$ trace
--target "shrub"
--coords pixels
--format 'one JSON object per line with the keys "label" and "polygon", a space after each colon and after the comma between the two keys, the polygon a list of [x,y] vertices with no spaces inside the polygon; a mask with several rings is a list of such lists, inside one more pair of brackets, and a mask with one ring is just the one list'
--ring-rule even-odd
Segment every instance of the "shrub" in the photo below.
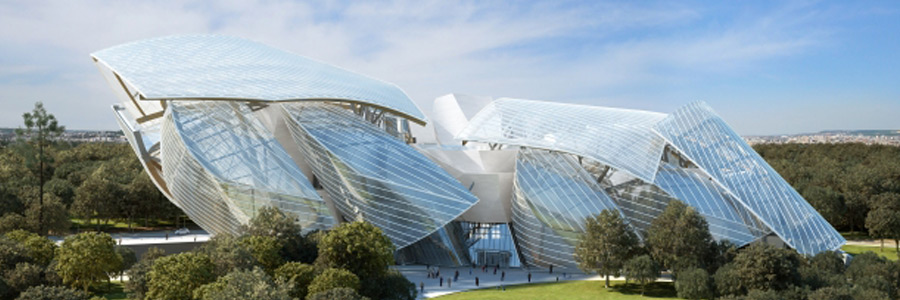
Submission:
{"label": "shrub", "polygon": [[417,296],[417,287],[398,271],[394,270],[390,270],[381,276],[369,280],[365,280],[361,282],[360,294],[373,299],[390,300],[414,300]]}
{"label": "shrub", "polygon": [[152,299],[165,299],[176,300],[181,299],[188,300],[192,298],[194,290],[199,287],[215,280],[214,269],[209,257],[202,253],[186,252],[160,258],[154,262],[149,275],[148,289],[146,297]]}
{"label": "shrub", "polygon": [[675,283],[675,287],[679,298],[692,299],[711,299],[713,296],[713,289],[710,276],[705,270],[697,268],[693,268],[684,270],[678,274]]}
{"label": "shrub", "polygon": [[17,300],[84,300],[89,299],[87,293],[67,287],[61,286],[38,286],[36,287],[32,287],[20,294]]}
{"label": "shrub", "polygon": [[391,241],[384,235],[380,229],[367,222],[353,222],[342,224],[332,229],[319,243],[319,258],[323,264],[333,268],[345,269],[362,278],[368,279],[380,276],[387,271],[388,266],[394,262],[393,254],[394,247]]}
{"label": "shrub", "polygon": [[744,295],[746,291],[742,284],[740,276],[735,269],[733,264],[729,263],[719,268],[713,276],[717,295],[720,296],[737,296]]}
{"label": "shrub", "polygon": [[285,282],[291,286],[290,292],[290,296],[303,299],[307,296],[308,287],[316,276],[316,270],[312,265],[295,262],[289,262],[276,269],[274,273],[276,279]]}
{"label": "shrub", "polygon": [[355,290],[348,288],[335,288],[329,290],[317,293],[306,299],[309,300],[368,300],[369,298],[359,295]]}
{"label": "shrub", "polygon": [[204,300],[227,299],[247,299],[270,300],[288,300],[292,299],[288,292],[290,288],[284,284],[277,284],[264,272],[258,268],[251,270],[237,270],[217,279],[215,282],[204,285],[194,291],[194,298]]}
{"label": "shrub", "polygon": [[249,250],[254,259],[263,267],[268,274],[272,274],[273,271],[284,263],[284,259],[281,257],[280,252],[283,246],[281,242],[277,238],[269,236],[249,236],[241,239],[240,244],[244,247]]}
{"label": "shrub", "polygon": [[85,232],[66,238],[59,250],[57,270],[64,283],[79,287],[85,291],[97,281],[108,279],[108,274],[118,271],[122,263],[122,258],[114,251],[115,242],[107,233]]}
{"label": "shrub", "polygon": [[5,280],[8,286],[14,290],[20,292],[27,290],[29,287],[42,285],[44,282],[43,273],[44,269],[40,266],[29,263],[20,263],[16,265],[15,269],[9,270],[5,273]]}
{"label": "shrub", "polygon": [[625,265],[625,272],[626,278],[639,282],[642,286],[641,293],[642,297],[647,283],[654,282],[660,275],[660,266],[648,255],[641,255],[628,260]]}
{"label": "shrub", "polygon": [[733,262],[735,270],[740,278],[741,285],[748,290],[781,290],[785,289],[789,286],[801,286],[801,278],[798,270],[803,263],[802,258],[794,250],[776,248],[765,244],[760,243],[758,244],[753,244],[739,252]]}
{"label": "shrub", "polygon": [[360,282],[358,277],[352,273],[346,270],[330,268],[325,270],[320,274],[314,278],[308,288],[308,298],[317,293],[336,288],[349,288],[355,291],[359,289]]}

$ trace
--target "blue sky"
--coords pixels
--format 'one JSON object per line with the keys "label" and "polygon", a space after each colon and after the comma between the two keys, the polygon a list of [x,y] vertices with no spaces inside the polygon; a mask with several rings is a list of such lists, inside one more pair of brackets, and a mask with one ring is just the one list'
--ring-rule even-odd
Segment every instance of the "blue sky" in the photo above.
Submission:
{"label": "blue sky", "polygon": [[88,57],[91,52],[134,40],[178,33],[219,33],[249,38],[398,84],[428,113],[433,98],[450,92],[632,108],[668,112],[696,99],[708,102],[742,135],[813,132],[830,129],[900,129],[900,1],[828,2],[752,1],[743,3],[693,2],[577,2],[404,1],[376,2],[317,1],[310,3],[287,1],[241,1],[208,2],[198,1],[0,1],[0,127],[19,127],[21,115],[40,100],[70,129],[118,129],[108,106],[118,101]]}

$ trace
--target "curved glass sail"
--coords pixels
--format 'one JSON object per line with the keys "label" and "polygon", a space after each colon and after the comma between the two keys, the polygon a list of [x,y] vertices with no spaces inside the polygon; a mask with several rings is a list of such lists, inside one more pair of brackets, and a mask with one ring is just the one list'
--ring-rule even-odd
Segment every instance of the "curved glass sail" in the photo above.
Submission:
{"label": "curved glass sail", "polygon": [[666,141],[652,131],[652,125],[665,118],[665,114],[643,111],[503,98],[490,103],[469,121],[468,125],[456,136],[456,140],[462,140],[523,146],[562,151],[586,157],[620,169],[648,182],[653,181]]}
{"label": "curved glass sail", "polygon": [[340,106],[321,103],[286,103],[281,105],[288,126],[304,157],[312,168],[317,180],[326,190],[330,199],[347,220],[365,220],[381,228],[399,250],[431,234],[453,220],[475,204],[478,200],[455,179],[434,163],[401,141]]}
{"label": "curved glass sail", "polygon": [[173,191],[185,212],[211,232],[235,232],[236,225],[248,222],[262,207],[271,206],[297,215],[297,222],[306,230],[325,229],[333,225],[334,221],[324,202],[306,178],[270,132],[266,130],[247,105],[240,102],[176,102],[169,105],[164,127],[164,141],[162,147],[165,179],[179,191]]}
{"label": "curved glass sail", "polygon": [[516,239],[525,263],[531,265],[577,267],[573,254],[579,238],[585,230],[584,225],[585,219],[596,215],[607,208],[618,212],[617,207],[597,183],[595,178],[585,170],[574,156],[562,153],[524,148],[518,152],[512,204],[512,222]]}
{"label": "curved glass sail", "polygon": [[690,104],[680,109],[655,126],[656,130],[681,152],[711,176],[715,181],[723,186],[738,202],[742,204],[786,243],[802,254],[813,254],[823,251],[838,249],[846,240],[811,206],[734,131],[704,103],[699,102]]}
{"label": "curved glass sail", "polygon": [[242,38],[219,35],[175,35],[142,40],[116,46],[95,52],[91,56],[99,63],[104,64],[135,89],[142,99],[155,100],[202,99],[267,101],[328,100],[357,102],[384,108],[423,123],[427,119],[410,98],[395,85],[263,44]]}

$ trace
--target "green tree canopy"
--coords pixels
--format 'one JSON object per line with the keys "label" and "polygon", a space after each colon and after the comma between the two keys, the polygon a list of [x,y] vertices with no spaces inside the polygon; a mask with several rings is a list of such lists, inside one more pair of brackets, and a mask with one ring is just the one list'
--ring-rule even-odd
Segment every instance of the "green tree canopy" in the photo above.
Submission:
{"label": "green tree canopy", "polygon": [[65,239],[59,249],[57,271],[63,282],[74,287],[80,287],[85,291],[96,282],[109,279],[108,275],[119,270],[122,263],[122,258],[115,250],[115,242],[108,233],[86,232],[71,236]]}
{"label": "green tree canopy", "polygon": [[[65,131],[65,127],[58,124],[55,116],[47,112],[43,106],[42,102],[36,102],[33,111],[24,113],[23,118],[25,128],[20,128],[15,131],[19,138],[23,157],[25,157],[25,165],[37,174],[39,191],[39,201],[36,203],[38,214],[37,220],[43,220],[42,211],[44,196],[43,186],[46,180],[50,179],[53,170],[49,168],[53,157],[47,155],[47,148],[52,143],[53,139],[61,134]],[[41,223],[38,223],[37,231],[41,234],[46,234]]]}
{"label": "green tree canopy", "polygon": [[254,259],[261,265],[268,274],[272,274],[276,268],[280,267],[284,263],[284,259],[280,256],[280,252],[284,245],[277,238],[269,236],[248,236],[240,239],[240,244],[249,250]]}
{"label": "green tree canopy", "polygon": [[660,266],[648,255],[641,255],[629,259],[625,264],[625,274],[626,278],[633,280],[641,284],[642,287],[641,294],[643,296],[647,284],[655,281],[660,275]]}
{"label": "green tree canopy", "polygon": [[320,274],[316,276],[309,286],[307,300],[317,293],[337,288],[349,288],[357,291],[360,286],[360,281],[358,277],[349,271],[341,269],[330,268],[325,270]]}
{"label": "green tree canopy", "polygon": [[159,258],[154,262],[151,270],[148,275],[149,279],[148,286],[147,298],[152,299],[189,300],[193,298],[193,291],[199,287],[215,280],[214,269],[209,257],[202,253],[196,252],[185,252]]}
{"label": "green tree canopy", "polygon": [[387,236],[378,228],[368,222],[352,222],[339,225],[329,231],[319,244],[319,259],[322,260],[322,264],[334,268],[345,269],[362,278],[375,278],[385,273],[394,260],[393,256],[394,246]]}
{"label": "green tree canopy", "polygon": [[293,298],[288,294],[289,287],[283,283],[276,283],[265,272],[258,268],[251,270],[236,270],[222,277],[218,278],[215,282],[204,285],[194,291],[194,298],[204,300],[235,299],[278,300],[289,300]]}
{"label": "green tree canopy", "polygon": [[575,250],[575,257],[578,262],[580,269],[586,272],[594,272],[606,276],[606,287],[609,287],[609,276],[619,276],[624,263],[633,255],[638,246],[638,239],[632,230],[617,212],[610,210],[604,210],[595,217],[588,217],[585,221],[586,232],[580,238]]}
{"label": "green tree canopy", "polygon": [[24,292],[20,294],[17,300],[89,300],[89,295],[85,292],[62,286],[44,286],[42,285],[29,288]]}
{"label": "green tree canopy", "polygon": [[289,262],[276,269],[274,273],[277,280],[288,283],[290,287],[289,295],[299,299],[304,299],[307,295],[308,287],[317,274],[314,266],[298,262]]}
{"label": "green tree canopy", "polygon": [[669,202],[666,208],[652,223],[646,234],[645,241],[652,257],[667,269],[676,273],[680,270],[693,267],[705,268],[711,263],[707,261],[710,256],[713,240],[706,221],[697,211],[680,201],[674,200]]}
{"label": "green tree canopy", "polygon": [[302,227],[296,222],[297,216],[292,213],[286,213],[275,207],[262,207],[257,213],[255,217],[251,219],[248,225],[243,227],[245,234],[253,236],[265,236],[274,237],[283,245],[280,250],[280,254],[286,261],[297,261],[307,263],[311,263],[316,259],[317,253],[316,245],[308,241],[301,233]]}
{"label": "green tree canopy", "polygon": [[679,275],[675,282],[675,287],[679,298],[690,299],[712,299],[714,295],[713,285],[710,277],[706,270],[698,268],[690,268],[682,271]]}

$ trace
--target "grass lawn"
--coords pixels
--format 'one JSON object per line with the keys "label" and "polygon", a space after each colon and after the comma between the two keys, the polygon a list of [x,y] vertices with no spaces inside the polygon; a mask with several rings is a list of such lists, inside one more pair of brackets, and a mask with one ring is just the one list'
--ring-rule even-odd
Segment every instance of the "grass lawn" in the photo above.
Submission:
{"label": "grass lawn", "polygon": [[541,283],[509,286],[505,291],[493,288],[474,290],[438,297],[443,300],[478,299],[510,299],[514,300],[531,299],[660,299],[677,299],[673,284],[659,282],[648,285],[645,295],[641,296],[641,287],[636,284],[626,284],[622,281],[614,281],[612,289],[605,289],[603,281],[570,281],[559,283]]}
{"label": "grass lawn", "polygon": [[124,289],[123,282],[119,281],[112,281],[111,286],[108,286],[106,282],[99,284],[92,290],[96,296],[104,297],[109,300],[120,299],[128,299],[128,296]]}
{"label": "grass lawn", "polygon": [[886,258],[894,261],[898,260],[898,255],[895,249],[892,245],[884,247],[884,251],[881,251],[880,246],[870,246],[848,245],[844,245],[841,249],[846,252],[852,255],[856,255],[864,252],[871,251],[877,254]]}

